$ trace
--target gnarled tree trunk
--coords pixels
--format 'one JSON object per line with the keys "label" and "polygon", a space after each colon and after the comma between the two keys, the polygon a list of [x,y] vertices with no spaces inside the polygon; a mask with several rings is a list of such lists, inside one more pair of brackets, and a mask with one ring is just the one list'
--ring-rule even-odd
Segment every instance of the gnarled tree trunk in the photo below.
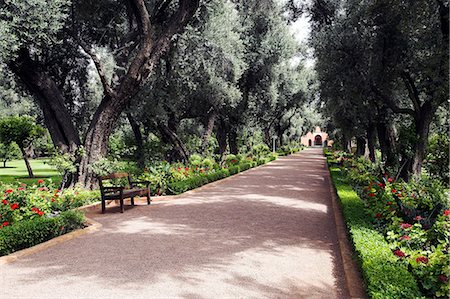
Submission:
{"label": "gnarled tree trunk", "polygon": [[214,128],[215,122],[217,118],[217,112],[214,110],[212,110],[208,115],[207,121],[204,134],[203,133],[202,140],[201,150],[204,154],[206,152],[208,147],[209,141],[210,138]]}

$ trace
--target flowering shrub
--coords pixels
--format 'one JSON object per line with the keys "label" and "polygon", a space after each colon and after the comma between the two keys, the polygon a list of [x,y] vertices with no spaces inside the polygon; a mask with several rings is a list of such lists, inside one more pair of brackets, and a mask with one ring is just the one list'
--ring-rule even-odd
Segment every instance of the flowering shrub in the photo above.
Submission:
{"label": "flowering shrub", "polygon": [[0,194],[2,197],[0,204],[0,218],[1,228],[12,225],[17,222],[36,219],[40,217],[51,217],[55,216],[61,212],[81,206],[98,200],[99,196],[98,192],[70,189],[63,192],[55,188],[51,182],[47,182],[38,179],[37,184],[29,185],[18,183],[5,185],[0,183]]}
{"label": "flowering shrub", "polygon": [[[374,226],[383,234],[390,245],[392,253],[397,259],[399,263],[405,263],[418,282],[422,291],[426,296],[445,297],[450,291],[448,281],[450,270],[449,242],[450,238],[450,224],[449,193],[438,181],[425,178],[421,180],[409,182],[397,181],[387,174],[379,175],[380,171],[372,164],[364,160],[356,160],[347,156],[341,163],[345,168],[344,172],[347,179],[358,193],[364,204],[366,214],[371,218]],[[330,160],[337,160],[341,155],[337,154],[332,156]]]}

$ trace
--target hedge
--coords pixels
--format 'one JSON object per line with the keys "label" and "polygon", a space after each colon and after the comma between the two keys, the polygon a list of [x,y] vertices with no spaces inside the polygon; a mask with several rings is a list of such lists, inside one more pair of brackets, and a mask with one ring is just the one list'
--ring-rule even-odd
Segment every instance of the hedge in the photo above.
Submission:
{"label": "hedge", "polygon": [[50,218],[44,217],[38,217],[30,220],[17,222],[12,225],[4,227],[0,230],[0,256],[7,255],[16,251],[31,247],[76,229],[84,227],[84,215],[80,212],[70,211],[66,211],[55,217]]}
{"label": "hedge", "polygon": [[396,259],[384,238],[382,234],[375,230],[365,212],[363,202],[349,184],[346,183],[344,176],[339,168],[331,166],[330,170],[332,179],[335,185],[351,240],[358,258],[369,296],[376,299],[393,298],[424,298],[420,291],[416,281],[408,269],[406,264],[399,264]]}

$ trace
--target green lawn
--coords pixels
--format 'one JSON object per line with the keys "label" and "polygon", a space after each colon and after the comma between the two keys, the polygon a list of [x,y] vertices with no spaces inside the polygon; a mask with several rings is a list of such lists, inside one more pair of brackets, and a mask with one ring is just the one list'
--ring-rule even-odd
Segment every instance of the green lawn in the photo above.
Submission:
{"label": "green lawn", "polygon": [[29,184],[35,182],[39,179],[46,179],[51,178],[57,185],[61,181],[61,177],[57,171],[50,165],[46,163],[49,160],[45,159],[38,159],[34,160],[30,160],[31,167],[32,167],[35,178],[32,179],[28,178],[28,173],[25,164],[24,160],[16,160],[10,161],[6,163],[6,168],[0,167],[0,181],[5,183],[9,183],[16,180]]}

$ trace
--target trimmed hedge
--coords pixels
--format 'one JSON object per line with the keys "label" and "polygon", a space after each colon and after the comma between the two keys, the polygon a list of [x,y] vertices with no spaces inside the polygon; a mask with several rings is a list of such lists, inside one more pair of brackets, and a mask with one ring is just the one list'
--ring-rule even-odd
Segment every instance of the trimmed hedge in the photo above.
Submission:
{"label": "trimmed hedge", "polygon": [[229,167],[228,169],[222,169],[212,173],[190,177],[190,178],[180,181],[170,182],[168,185],[168,189],[170,193],[175,195],[180,194],[185,192],[202,186],[209,183],[222,179],[257,166],[265,164],[276,159],[276,156],[272,156],[266,159],[262,159],[257,162],[249,162]]}
{"label": "trimmed hedge", "polygon": [[380,299],[389,298],[424,298],[420,291],[416,281],[408,269],[406,264],[399,264],[396,258],[392,253],[382,234],[375,230],[369,219],[365,214],[364,204],[353,189],[346,181],[340,169],[336,167],[330,167],[330,173],[338,194],[349,233],[359,260],[363,276],[366,283],[368,295],[372,298]]}
{"label": "trimmed hedge", "polygon": [[0,256],[7,255],[16,251],[31,247],[76,229],[84,227],[84,215],[80,212],[70,211],[66,211],[55,217],[50,218],[44,217],[39,217],[29,220],[17,222],[10,226],[3,227],[0,231]]}

